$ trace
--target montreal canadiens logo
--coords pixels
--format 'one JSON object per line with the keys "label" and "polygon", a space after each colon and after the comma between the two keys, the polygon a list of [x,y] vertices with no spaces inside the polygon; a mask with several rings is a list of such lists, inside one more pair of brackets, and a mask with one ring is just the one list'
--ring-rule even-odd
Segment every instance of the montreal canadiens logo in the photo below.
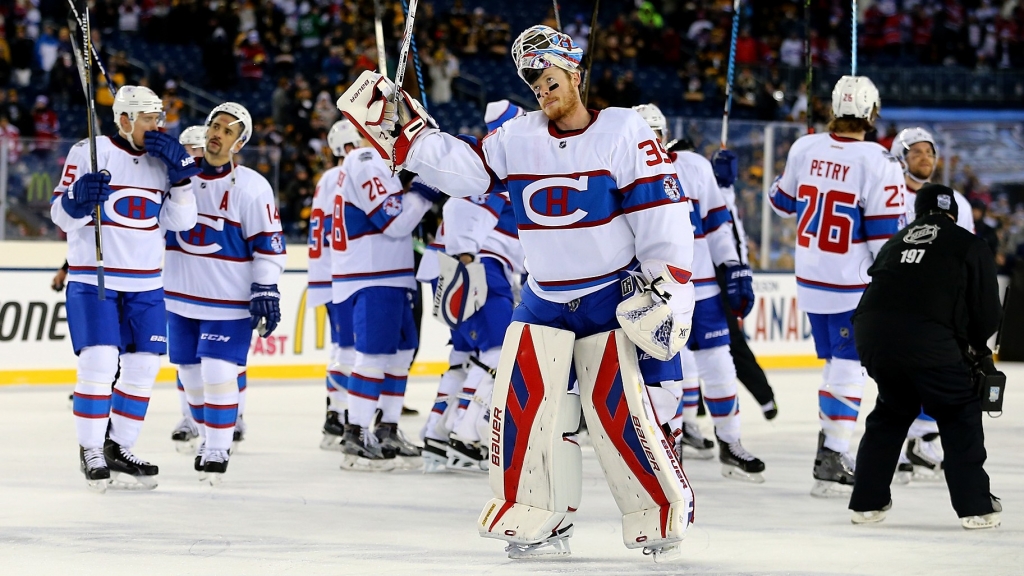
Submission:
{"label": "montreal canadiens logo", "polygon": [[402,205],[400,197],[396,195],[391,195],[383,202],[382,208],[385,214],[391,217],[394,217],[398,215],[402,212]]}
{"label": "montreal canadiens logo", "polygon": [[663,180],[664,194],[673,202],[678,202],[682,195],[677,182],[675,178],[671,177],[667,177]]}
{"label": "montreal canadiens logo", "polygon": [[126,227],[138,229],[151,229],[157,227],[160,209],[161,193],[133,188],[123,188],[114,191],[105,204],[104,215],[112,222]]}
{"label": "montreal canadiens logo", "polygon": [[938,225],[919,225],[910,229],[904,238],[904,242],[908,244],[929,244],[937,238],[939,229]]}
{"label": "montreal canadiens logo", "polygon": [[580,193],[588,189],[589,176],[580,176],[579,178],[559,177],[546,178],[532,183],[523,189],[523,200],[524,208],[528,218],[538,225],[555,227],[572,225],[584,219],[589,213],[580,206],[582,198]]}
{"label": "montreal canadiens logo", "polygon": [[222,219],[199,214],[196,226],[188,231],[182,232],[176,232],[176,238],[181,249],[190,254],[201,255],[216,254],[222,249],[222,245],[218,242],[222,237],[222,233],[224,229],[224,223]]}
{"label": "montreal canadiens logo", "polygon": [[270,241],[271,248],[274,252],[279,254],[284,252],[284,244],[280,233],[275,233],[272,237]]}

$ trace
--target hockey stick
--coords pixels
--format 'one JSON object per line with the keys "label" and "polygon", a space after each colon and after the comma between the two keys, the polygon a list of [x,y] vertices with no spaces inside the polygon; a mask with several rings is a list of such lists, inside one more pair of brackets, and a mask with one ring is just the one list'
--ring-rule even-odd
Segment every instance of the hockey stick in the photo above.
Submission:
{"label": "hockey stick", "polygon": [[381,0],[374,0],[374,18],[375,36],[378,59],[378,66],[381,75],[387,76],[387,66],[385,45],[385,41],[383,33],[382,21],[384,13]]}
{"label": "hockey stick", "polygon": [[558,4],[558,0],[552,0],[553,4],[553,12],[556,24],[557,31],[562,32],[562,26],[561,22]]}
{"label": "hockey stick", "polygon": [[858,9],[857,0],[852,0],[851,17],[851,75],[856,77],[857,71],[857,25]]}
{"label": "hockey stick", "polygon": [[805,0],[804,7],[804,21],[805,33],[804,48],[805,54],[806,76],[805,82],[806,86],[806,91],[807,109],[805,115],[808,134],[814,134],[814,128],[812,114],[812,104],[811,97],[812,93],[813,71],[812,49],[810,42],[811,21],[810,17],[811,5],[811,0]]}
{"label": "hockey stick", "polygon": [[[117,86],[107,72],[95,47],[90,41],[89,45],[93,56],[93,60],[104,77],[109,91],[111,92],[111,95],[116,97]],[[79,23],[79,28],[84,27],[83,23],[84,21],[80,15],[74,3],[74,0],[69,0],[69,4],[74,15],[75,20]]]}
{"label": "hockey stick", "polygon": [[733,4],[732,31],[727,72],[726,95],[726,101],[724,106],[721,136],[721,148],[726,150],[727,144],[729,114],[731,110],[732,98],[732,87],[734,78],[736,46],[739,27],[741,0],[734,0]]}
{"label": "hockey stick", "polygon": [[412,0],[406,15],[406,24],[399,56],[394,83],[395,89],[392,95],[391,104],[395,105],[397,102],[398,95],[403,85],[408,58],[408,54],[412,44],[413,29],[418,0]]}
{"label": "hockey stick", "polygon": [[[80,20],[74,17],[69,19],[69,26],[72,30],[71,40],[86,101],[87,109],[88,136],[90,159],[90,172],[94,173],[98,171],[95,120],[95,109],[94,92],[92,86],[92,52],[91,33],[88,9],[84,7],[84,18]],[[98,204],[94,208],[95,245],[96,249],[98,299],[105,300],[105,289],[102,238],[102,206]],[[74,35],[75,24],[79,24],[78,28],[81,32],[81,41],[85,49],[80,46]],[[68,0],[74,8],[74,0]]]}
{"label": "hockey stick", "polygon": [[[420,60],[414,34],[411,36],[411,50],[413,58],[413,63],[420,95],[420,102],[423,106],[424,110],[429,112],[421,68]],[[409,9],[406,0],[402,0],[402,4],[403,10],[408,18]]]}
{"label": "hockey stick", "polygon": [[585,73],[581,84],[582,92],[581,96],[584,108],[587,106],[588,99],[591,71],[593,60],[594,45],[599,7],[600,0],[595,0],[588,38],[587,52],[584,57],[586,58]]}
{"label": "hockey stick", "polygon": [[496,369],[493,368],[484,363],[475,356],[470,356],[469,359],[471,363],[487,372],[492,378],[496,378]]}

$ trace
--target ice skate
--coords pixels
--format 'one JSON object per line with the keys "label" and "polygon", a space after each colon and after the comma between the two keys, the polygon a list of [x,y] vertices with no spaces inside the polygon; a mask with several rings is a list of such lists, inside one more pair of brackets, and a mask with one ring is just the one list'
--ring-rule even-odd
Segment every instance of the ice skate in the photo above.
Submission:
{"label": "ice skate", "polygon": [[229,452],[225,450],[205,450],[202,460],[202,481],[212,486],[219,485],[228,466]]}
{"label": "ice skate", "polygon": [[1001,520],[1000,515],[1002,508],[998,498],[993,496],[992,499],[993,512],[985,515],[975,516],[970,516],[961,518],[961,524],[964,529],[970,530],[992,528],[998,528],[1001,524]]}
{"label": "ice skate", "polygon": [[421,457],[423,462],[423,473],[427,474],[444,473],[448,471],[447,464],[448,459],[447,454],[448,445],[444,441],[426,437]]}
{"label": "ice skate", "polygon": [[477,442],[465,442],[454,437],[449,440],[449,446],[447,454],[447,468],[454,471],[481,473],[486,473],[488,470],[488,463],[486,459],[486,455],[481,445]]}
{"label": "ice skate", "polygon": [[909,484],[913,476],[913,466],[907,457],[905,452],[901,452],[898,462],[896,473],[894,474],[893,483],[904,485]]}
{"label": "ice skate", "polygon": [[324,450],[337,451],[341,451],[344,442],[345,424],[347,420],[346,416],[330,409],[327,413],[323,428],[323,436],[319,447]]}
{"label": "ice skate", "polygon": [[852,524],[862,524],[879,523],[885,519],[887,511],[891,509],[892,505],[891,501],[880,510],[866,511],[852,511],[851,520]]}
{"label": "ice skate", "polygon": [[199,430],[195,421],[191,417],[187,416],[180,421],[172,432],[171,438],[174,443],[177,452],[183,454],[191,454],[195,452],[196,447],[199,437]]}
{"label": "ice skate", "polygon": [[394,459],[386,459],[376,436],[366,428],[353,424],[346,424],[342,451],[345,455],[341,466],[343,470],[366,471],[389,471],[394,469],[395,465]]}
{"label": "ice skate", "polygon": [[423,466],[422,454],[423,448],[408,441],[398,427],[397,423],[379,423],[375,430],[375,434],[380,444],[381,450],[385,458],[394,459],[397,468],[408,470],[417,469]]}
{"label": "ice skate", "polygon": [[643,548],[643,555],[653,556],[655,563],[666,563],[677,559],[681,557],[681,542],[674,542],[674,543],[658,546]]}
{"label": "ice skate", "polygon": [[912,466],[913,470],[913,476],[914,480],[939,481],[944,479],[943,465],[943,454],[938,433],[930,433],[921,438],[912,438],[908,440],[905,456]]}
{"label": "ice skate", "polygon": [[568,541],[573,532],[573,525],[571,524],[542,541],[532,544],[510,543],[505,549],[510,559],[526,559],[556,556],[569,556],[571,552]]}
{"label": "ice skate", "polygon": [[236,451],[240,442],[244,441],[247,428],[243,418],[240,414],[236,421],[235,428],[233,432],[232,445],[232,453]]}
{"label": "ice skate", "polygon": [[762,473],[765,468],[764,462],[753,456],[744,448],[739,440],[728,443],[718,437],[719,449],[719,459],[722,464],[722,473],[724,477],[755,483],[761,483],[765,481]]}
{"label": "ice skate", "polygon": [[108,467],[103,453],[103,449],[99,448],[87,449],[80,447],[80,468],[84,475],[87,481],[89,489],[102,494],[106,491],[107,486],[110,476],[110,471]]}
{"label": "ice skate", "polygon": [[849,455],[839,453],[824,446],[825,435],[819,432],[818,448],[813,471],[815,483],[811,491],[812,496],[824,498],[842,497],[847,498],[851,494],[855,478],[854,465]]}
{"label": "ice skate", "polygon": [[110,478],[109,487],[114,488],[132,490],[151,490],[157,487],[157,477],[159,470],[157,466],[143,460],[135,455],[128,449],[107,438],[104,445],[103,452],[108,467],[110,471]]}
{"label": "ice skate", "polygon": [[679,442],[678,456],[682,459],[682,455],[692,456],[697,459],[708,460],[714,457],[713,449],[715,445],[713,441],[704,437],[698,425],[694,423],[684,422]]}

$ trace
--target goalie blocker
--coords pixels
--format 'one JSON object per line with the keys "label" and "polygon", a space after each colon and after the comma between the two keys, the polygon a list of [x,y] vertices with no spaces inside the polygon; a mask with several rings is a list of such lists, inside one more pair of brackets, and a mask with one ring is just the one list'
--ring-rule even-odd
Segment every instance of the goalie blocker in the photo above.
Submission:
{"label": "goalie blocker", "polygon": [[439,273],[433,299],[433,316],[446,324],[452,329],[457,329],[460,324],[485,305],[488,293],[485,267],[481,262],[473,262],[465,264],[441,251],[437,251]]}
{"label": "goalie blocker", "polygon": [[[693,492],[654,414],[640,374],[636,350],[622,330],[604,332],[576,341],[574,332],[514,321],[508,330],[498,368],[491,408],[490,453],[490,483],[495,496],[485,505],[477,523],[481,535],[510,542],[510,551],[535,549],[539,545],[554,543],[555,550],[565,553],[564,538],[570,537],[581,494],[581,453],[575,437],[582,403],[597,455],[623,517],[623,540],[628,549],[642,548],[655,554],[656,560],[675,551],[693,517]],[[580,395],[568,392],[574,357]]]}

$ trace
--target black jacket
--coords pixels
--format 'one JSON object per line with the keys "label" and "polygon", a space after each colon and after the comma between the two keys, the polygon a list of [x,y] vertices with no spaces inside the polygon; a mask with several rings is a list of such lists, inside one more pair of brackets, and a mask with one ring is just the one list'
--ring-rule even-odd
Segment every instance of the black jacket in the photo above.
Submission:
{"label": "black jacket", "polygon": [[854,330],[857,349],[864,365],[945,366],[959,363],[968,344],[980,351],[987,352],[986,342],[998,327],[1001,313],[994,257],[985,242],[958,226],[946,214],[928,214],[918,218],[886,243],[868,272],[872,279],[854,315]]}

